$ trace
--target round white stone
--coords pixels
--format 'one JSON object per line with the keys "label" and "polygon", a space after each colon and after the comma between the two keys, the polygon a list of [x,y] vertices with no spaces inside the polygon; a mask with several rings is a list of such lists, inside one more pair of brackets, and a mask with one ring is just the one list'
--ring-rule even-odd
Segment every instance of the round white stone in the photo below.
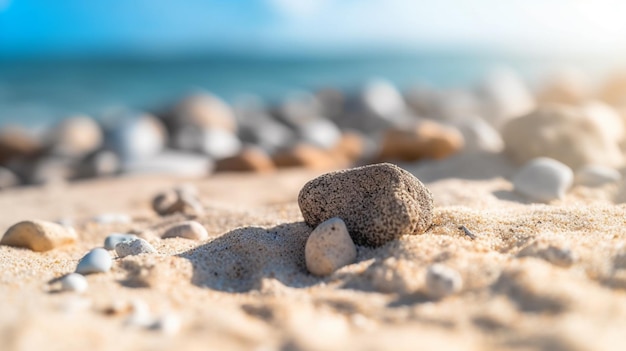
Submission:
{"label": "round white stone", "polygon": [[613,183],[621,180],[622,176],[620,172],[612,168],[604,166],[598,165],[587,165],[577,170],[575,176],[575,184],[580,185],[591,187],[595,187],[603,185],[609,183]]}
{"label": "round white stone", "polygon": [[428,268],[426,276],[426,293],[433,298],[441,298],[455,293],[461,290],[462,286],[462,278],[458,272],[441,264],[433,264]]}
{"label": "round white stone", "polygon": [[123,241],[119,243],[115,246],[115,250],[117,254],[120,258],[125,257],[131,255],[136,255],[150,253],[157,253],[156,249],[146,241],[140,238],[135,239],[127,241]]}
{"label": "round white stone", "polygon": [[307,268],[312,274],[320,276],[326,276],[343,266],[350,264],[354,262],[357,254],[355,245],[350,236],[347,227],[342,219],[335,217],[319,224],[312,232],[307,240],[305,248],[305,259]]}
{"label": "round white stone", "polygon": [[139,238],[135,235],[131,234],[113,233],[106,237],[104,243],[104,248],[107,250],[114,250],[117,244],[124,241],[129,241]]}
{"label": "round white stone", "polygon": [[83,275],[76,273],[70,273],[65,276],[60,280],[61,286],[61,291],[69,291],[74,292],[81,293],[86,291],[88,287],[88,283],[86,279]]}
{"label": "round white stone", "polygon": [[552,200],[562,198],[567,190],[572,186],[573,180],[573,172],[568,166],[560,162],[550,158],[540,157],[530,161],[513,177],[513,183],[515,191],[525,196],[533,201],[544,202],[548,202]]}
{"label": "round white stone", "polygon": [[110,255],[105,249],[101,248],[95,248],[86,254],[79,262],[76,269],[76,273],[85,274],[107,272],[111,269],[112,265],[112,260]]}

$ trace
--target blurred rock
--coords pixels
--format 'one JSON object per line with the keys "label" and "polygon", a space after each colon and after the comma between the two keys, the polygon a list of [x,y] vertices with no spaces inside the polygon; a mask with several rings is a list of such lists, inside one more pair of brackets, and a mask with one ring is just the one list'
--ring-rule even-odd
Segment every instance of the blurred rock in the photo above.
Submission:
{"label": "blurred rock", "polygon": [[0,165],[7,165],[12,160],[28,157],[34,157],[42,153],[43,147],[42,142],[23,128],[16,126],[6,126],[0,129]]}
{"label": "blurred rock", "polygon": [[374,80],[365,85],[357,97],[351,100],[347,103],[345,115],[335,121],[340,128],[357,130],[369,135],[373,135],[378,134],[388,128],[399,125],[414,119],[406,107],[403,97],[391,83],[384,80]]}
{"label": "blurred rock", "polygon": [[478,88],[478,95],[482,100],[484,108],[484,115],[487,122],[488,122],[498,130],[510,119],[521,116],[530,112],[535,108],[536,104],[535,99],[523,81],[515,71],[505,68],[501,68],[490,73],[481,83]]}
{"label": "blurred rock", "polygon": [[339,159],[327,151],[318,147],[303,143],[301,143],[289,148],[278,152],[272,156],[275,165],[279,168],[302,167],[321,170],[337,168],[338,167],[344,167],[347,165],[344,159]]}
{"label": "blurred rock", "polygon": [[587,115],[590,120],[594,122],[603,130],[603,134],[615,142],[620,143],[624,142],[626,133],[626,126],[624,118],[612,107],[600,101],[590,101],[583,104],[579,105],[583,112]]}
{"label": "blurred rock", "polygon": [[484,152],[493,153],[501,152],[504,148],[504,142],[499,132],[489,124],[482,119],[477,117],[470,117],[455,124],[463,136],[465,143],[464,142],[463,152],[470,153]]}
{"label": "blurred rock", "polygon": [[81,161],[76,172],[76,177],[81,178],[87,178],[109,176],[117,174],[121,169],[121,163],[119,157],[114,152],[107,150],[102,150],[91,154]]}
{"label": "blurred rock", "polygon": [[609,130],[615,126],[612,118],[598,118],[586,113],[585,109],[562,105],[553,104],[544,106],[530,114],[510,121],[502,128],[502,135],[506,145],[505,151],[518,163],[524,163],[536,157],[550,157],[566,164],[575,169],[588,164],[594,164],[612,167],[620,167],[625,161],[616,139],[616,132]]}
{"label": "blurred rock", "polygon": [[596,187],[601,186],[608,183],[615,183],[621,180],[622,176],[620,172],[613,168],[595,165],[587,165],[578,169],[575,174],[575,184],[580,185],[591,187]]}
{"label": "blurred rock", "polygon": [[322,89],[316,92],[315,96],[321,105],[321,115],[328,116],[332,120],[336,119],[343,114],[345,106],[346,98],[342,91],[330,88],[325,88],[327,89]]}
{"label": "blurred rock", "polygon": [[230,106],[220,98],[210,93],[197,93],[187,97],[177,104],[168,119],[175,129],[186,126],[202,129],[220,129],[232,133],[236,133],[237,129],[237,123],[233,112]]}
{"label": "blurred rock", "polygon": [[198,195],[197,188],[190,186],[180,186],[175,188],[169,189],[158,194],[152,199],[152,209],[158,214],[162,216],[170,215],[176,213],[197,215],[201,215],[205,212]]}
{"label": "blurred rock", "polygon": [[164,174],[191,177],[202,177],[211,173],[214,167],[214,163],[211,158],[203,155],[193,154],[169,150],[148,158],[143,159],[130,162],[125,162],[122,167],[123,172],[129,174]]}
{"label": "blurred rock", "polygon": [[51,152],[55,155],[76,158],[82,157],[98,149],[102,146],[104,139],[103,132],[97,122],[87,116],[73,116],[62,121],[53,129],[49,137]]}
{"label": "blurred rock", "polygon": [[287,94],[278,107],[276,114],[281,120],[290,126],[296,127],[315,119],[321,114],[321,104],[314,95],[308,92],[298,91]]}
{"label": "blurred rock", "polygon": [[573,183],[573,171],[566,165],[556,160],[545,157],[540,157],[527,162],[512,179],[515,191],[536,202],[549,202],[553,200],[563,198]]}
{"label": "blurred rock", "polygon": [[260,173],[265,172],[270,172],[275,170],[275,166],[271,158],[263,149],[256,147],[249,147],[244,148],[236,155],[216,161],[216,172],[256,172]]}
{"label": "blurred rock", "polygon": [[73,161],[66,158],[54,157],[42,157],[28,164],[24,170],[24,177],[29,184],[41,185],[60,182],[64,182],[75,177],[75,165]]}
{"label": "blurred rock", "polygon": [[365,108],[371,113],[384,119],[392,120],[398,115],[404,114],[407,111],[403,97],[392,83],[384,80],[372,80],[365,85],[360,97]]}
{"label": "blurred rock", "polygon": [[272,153],[278,150],[286,147],[292,144],[296,139],[296,135],[294,131],[266,114],[258,114],[254,115],[249,115],[246,123],[241,125],[239,136],[243,142],[254,144],[269,153]]}
{"label": "blurred rock", "polygon": [[241,149],[241,143],[237,136],[223,129],[199,129],[188,126],[179,130],[174,137],[174,143],[177,148],[187,151],[199,152],[216,159],[228,157],[235,155]]}
{"label": "blurred rock", "polygon": [[626,107],[626,72],[620,72],[622,73],[612,74],[602,89],[600,95],[602,100],[616,107],[620,107],[621,108]]}
{"label": "blurred rock", "polygon": [[15,174],[10,170],[4,167],[0,166],[0,189],[10,188],[15,186],[20,185],[20,181],[16,174]]}
{"label": "blurred rock", "polygon": [[456,128],[428,120],[424,120],[414,123],[411,127],[401,128],[392,128],[386,131],[382,141],[379,155],[377,157],[377,162],[388,161],[401,161],[410,162],[422,159],[442,159],[460,151],[464,144],[463,136]]}
{"label": "blurred rock", "polygon": [[589,81],[582,71],[572,68],[564,68],[554,73],[542,86],[538,94],[538,99],[541,104],[550,103],[558,103],[574,105],[581,103],[588,99],[591,95],[589,87],[590,87]]}
{"label": "blurred rock", "polygon": [[361,133],[354,131],[345,131],[341,136],[339,140],[331,151],[333,154],[337,154],[341,157],[346,159],[351,162],[355,162],[362,160],[369,159],[374,156],[377,150],[377,146],[375,142]]}
{"label": "blurred rock", "polygon": [[118,120],[106,132],[106,142],[107,148],[117,153],[123,162],[140,160],[152,157],[157,154],[164,148],[167,137],[165,129],[161,122],[150,114],[137,114],[129,113],[126,115],[121,115]]}
{"label": "blurred rock", "polygon": [[332,122],[323,118],[319,118],[303,123],[297,127],[301,138],[301,140],[325,149],[329,149],[335,146],[341,137],[341,130]]}

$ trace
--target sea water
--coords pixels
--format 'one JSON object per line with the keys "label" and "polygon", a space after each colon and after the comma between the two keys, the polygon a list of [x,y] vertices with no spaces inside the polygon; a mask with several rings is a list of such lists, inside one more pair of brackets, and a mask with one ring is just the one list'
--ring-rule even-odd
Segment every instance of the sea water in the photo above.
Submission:
{"label": "sea water", "polygon": [[299,90],[313,90],[330,87],[352,92],[372,77],[388,79],[402,89],[417,85],[439,88],[467,88],[473,86],[492,69],[503,66],[515,69],[532,85],[539,84],[542,77],[563,66],[571,66],[580,69],[594,77],[603,78],[619,65],[611,58],[587,57],[569,58],[510,55],[481,52],[423,52],[407,54],[375,54],[327,57],[267,57],[213,55],[200,58],[106,59],[76,60],[41,60],[0,62],[0,126],[11,124],[38,127],[49,125],[69,115],[81,113],[98,118],[110,111],[123,107],[137,110],[156,111],[197,90],[210,91],[231,102],[247,94],[253,94],[270,103],[278,101],[288,93]]}

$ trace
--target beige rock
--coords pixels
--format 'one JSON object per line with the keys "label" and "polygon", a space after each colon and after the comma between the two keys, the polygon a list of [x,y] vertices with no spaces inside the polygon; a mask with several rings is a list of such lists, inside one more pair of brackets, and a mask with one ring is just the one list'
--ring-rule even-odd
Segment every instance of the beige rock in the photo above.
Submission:
{"label": "beige rock", "polygon": [[183,100],[176,106],[175,110],[176,124],[187,125],[203,129],[221,129],[234,134],[237,130],[237,124],[231,107],[225,102],[217,96],[207,93],[191,95]]}
{"label": "beige rock", "polygon": [[422,234],[430,225],[432,220],[433,202],[431,193],[418,179],[408,172],[394,165],[388,164],[376,164],[352,169],[328,173],[310,181],[301,189],[298,199],[299,206],[306,223],[310,226],[314,227],[327,220],[334,217],[342,218],[346,224],[352,238],[356,244],[377,247],[397,238],[404,234]]}
{"label": "beige rock", "polygon": [[198,215],[204,213],[204,210],[195,190],[188,187],[181,186],[159,193],[153,198],[152,205],[153,210],[158,214],[162,216],[170,215],[176,213],[194,214]]}
{"label": "beige rock", "polygon": [[104,138],[103,133],[97,122],[87,116],[73,116],[62,121],[55,129],[52,136],[52,146],[54,153],[61,155],[73,157],[79,157],[87,154],[99,148],[103,142]]}
{"label": "beige rock", "polygon": [[536,106],[536,102],[528,88],[524,82],[514,70],[502,67],[490,72],[481,83],[478,88],[478,95],[483,98],[484,111],[486,120],[498,130],[509,120],[531,112]]}
{"label": "beige rock", "polygon": [[39,252],[48,251],[65,245],[74,244],[77,238],[75,233],[67,230],[65,227],[56,223],[39,220],[29,220],[20,222],[10,227],[5,233],[0,242],[3,245],[28,248],[34,251]]}
{"label": "beige rock", "polygon": [[246,147],[240,151],[237,155],[222,159],[216,162],[216,172],[256,172],[260,173],[267,172],[275,171],[275,166],[272,160],[266,152],[259,148],[251,147]]}
{"label": "beige rock", "polygon": [[345,165],[346,163],[345,159],[334,156],[326,150],[320,148],[309,144],[302,143],[285,150],[275,153],[272,158],[275,164],[279,168],[303,167],[311,169],[328,169],[337,168]]}
{"label": "beige rock", "polygon": [[556,72],[545,81],[539,92],[538,97],[539,102],[543,104],[550,103],[560,103],[573,105],[581,103],[588,99],[590,95],[589,83],[587,78],[584,73],[576,69],[570,68],[565,68]]}
{"label": "beige rock", "polygon": [[595,118],[580,108],[554,104],[544,106],[530,114],[512,120],[503,127],[502,134],[505,144],[505,150],[517,163],[523,163],[538,157],[550,157],[566,164],[575,169],[588,164],[594,164],[612,167],[618,167],[624,164],[624,158],[616,139],[617,133],[607,134],[613,124],[607,117],[604,121]]}
{"label": "beige rock", "polygon": [[193,240],[204,240],[208,238],[208,233],[206,229],[199,223],[195,221],[186,221],[173,226],[166,231],[161,238],[169,238],[180,237]]}
{"label": "beige rock", "polygon": [[339,218],[331,218],[319,224],[312,232],[307,240],[305,248],[305,257],[307,269],[314,275],[323,276],[330,275],[336,270],[355,261],[357,253],[354,243],[343,220]]}
{"label": "beige rock", "polygon": [[463,148],[464,142],[463,136],[456,128],[428,120],[423,120],[408,128],[399,128],[395,127],[386,131],[382,141],[381,150],[377,159],[380,162],[393,160],[410,162],[422,159],[443,159],[459,151]]}

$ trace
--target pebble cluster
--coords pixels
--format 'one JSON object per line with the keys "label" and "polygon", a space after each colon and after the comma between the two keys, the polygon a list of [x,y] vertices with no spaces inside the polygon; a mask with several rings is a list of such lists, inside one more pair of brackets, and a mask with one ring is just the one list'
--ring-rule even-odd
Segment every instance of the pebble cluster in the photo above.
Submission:
{"label": "pebble cluster", "polygon": [[309,226],[314,227],[331,218],[338,217],[345,222],[352,238],[356,244],[375,247],[381,246],[405,234],[421,234],[430,226],[432,220],[433,200],[430,191],[416,178],[408,172],[392,164],[377,164],[352,169],[327,173],[306,183],[298,195],[298,203],[305,221]]}

